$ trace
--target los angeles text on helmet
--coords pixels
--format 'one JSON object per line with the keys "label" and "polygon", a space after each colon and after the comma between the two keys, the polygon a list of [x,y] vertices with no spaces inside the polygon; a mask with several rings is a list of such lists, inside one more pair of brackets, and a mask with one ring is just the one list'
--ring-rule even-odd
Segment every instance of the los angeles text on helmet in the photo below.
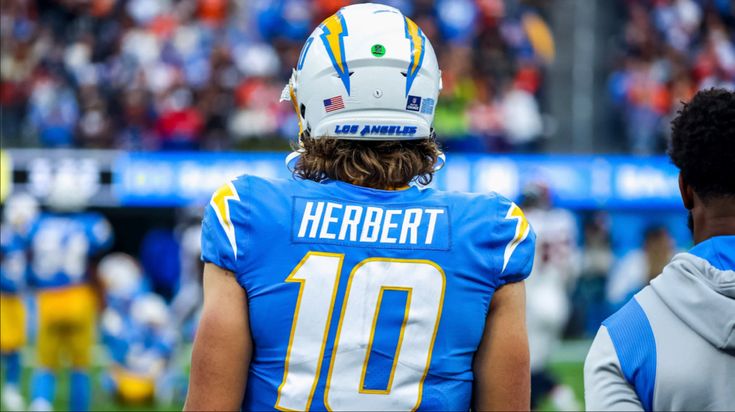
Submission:
{"label": "los angeles text on helmet", "polygon": [[348,134],[353,135],[358,134],[359,131],[360,136],[373,135],[411,136],[415,135],[417,132],[417,126],[384,125],[348,125],[336,125],[334,133],[338,135],[343,135]]}

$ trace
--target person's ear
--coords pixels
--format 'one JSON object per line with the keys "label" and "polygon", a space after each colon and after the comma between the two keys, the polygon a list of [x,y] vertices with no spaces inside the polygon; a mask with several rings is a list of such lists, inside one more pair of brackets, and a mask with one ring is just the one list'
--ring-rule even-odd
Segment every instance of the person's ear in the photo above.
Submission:
{"label": "person's ear", "polygon": [[694,205],[694,191],[692,187],[685,182],[680,172],[678,182],[679,180],[679,188],[682,200],[685,208],[689,210],[693,209]]}

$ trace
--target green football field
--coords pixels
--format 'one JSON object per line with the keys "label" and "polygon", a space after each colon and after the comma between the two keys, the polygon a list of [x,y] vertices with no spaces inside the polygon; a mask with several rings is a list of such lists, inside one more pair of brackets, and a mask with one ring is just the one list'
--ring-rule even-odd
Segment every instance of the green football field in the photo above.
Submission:
{"label": "green football field", "polygon": [[[583,361],[589,342],[580,341],[578,342],[567,342],[555,351],[551,368],[554,375],[563,382],[571,386],[583,407],[583,381],[582,377]],[[120,405],[108,396],[101,386],[99,377],[102,371],[100,366],[93,368],[93,381],[91,409],[97,411],[135,411],[139,410],[148,411],[158,411],[181,410],[184,399],[178,399],[169,404],[157,404],[128,406]],[[55,410],[67,410],[69,387],[68,373],[62,373],[57,380]],[[25,368],[22,382],[24,397],[28,398],[31,372],[30,368]],[[554,410],[549,402],[544,402],[539,410],[546,411]],[[186,356],[181,356],[179,362],[185,362]],[[23,357],[27,359],[28,355]]]}
{"label": "green football field", "polygon": [[[158,411],[181,410],[183,404],[183,400],[166,405],[162,404],[157,404],[126,406],[119,404],[106,393],[101,386],[99,377],[102,371],[102,368],[93,368],[92,377],[93,384],[92,389],[92,399],[90,408],[94,411],[136,411],[140,410],[149,411]],[[54,404],[54,410],[59,411],[63,411],[68,410],[69,378],[67,371],[63,371],[57,376],[56,389],[56,398]],[[24,368],[22,380],[23,392],[24,397],[29,404],[30,379],[32,372],[31,368]],[[0,408],[0,410],[5,411],[5,409]]]}
{"label": "green football field", "polygon": [[[565,383],[571,387],[574,391],[581,407],[584,407],[583,396],[583,361],[576,361],[570,362],[566,361],[562,362],[557,361],[551,364],[552,372],[560,381]],[[547,401],[541,404],[540,410],[545,411],[553,411],[554,409],[550,403]]]}

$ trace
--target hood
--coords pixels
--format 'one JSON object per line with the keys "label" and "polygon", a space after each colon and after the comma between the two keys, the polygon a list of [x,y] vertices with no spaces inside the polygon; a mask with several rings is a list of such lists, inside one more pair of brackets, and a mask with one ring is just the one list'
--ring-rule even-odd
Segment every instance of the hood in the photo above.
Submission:
{"label": "hood", "polygon": [[718,236],[700,243],[687,253],[677,254],[665,268],[662,274],[651,281],[651,287],[668,307],[674,313],[693,330],[714,346],[723,350],[735,350],[735,236]]}

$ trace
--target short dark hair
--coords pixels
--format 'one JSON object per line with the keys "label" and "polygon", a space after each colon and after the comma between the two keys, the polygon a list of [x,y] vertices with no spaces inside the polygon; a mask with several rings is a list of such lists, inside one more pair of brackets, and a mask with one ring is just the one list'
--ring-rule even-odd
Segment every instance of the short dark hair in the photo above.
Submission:
{"label": "short dark hair", "polygon": [[302,153],[294,168],[294,174],[299,177],[319,182],[328,179],[337,180],[378,189],[397,189],[415,181],[422,185],[428,185],[433,179],[434,167],[441,152],[438,145],[433,137],[424,139],[399,141],[364,141],[339,139],[327,137],[318,139],[302,135],[300,149]]}
{"label": "short dark hair", "polygon": [[679,110],[677,116],[672,122],[672,135],[669,153],[671,160],[680,170],[684,182],[691,186],[703,202],[713,198],[735,197],[735,92],[719,88],[713,88],[699,92]]}

